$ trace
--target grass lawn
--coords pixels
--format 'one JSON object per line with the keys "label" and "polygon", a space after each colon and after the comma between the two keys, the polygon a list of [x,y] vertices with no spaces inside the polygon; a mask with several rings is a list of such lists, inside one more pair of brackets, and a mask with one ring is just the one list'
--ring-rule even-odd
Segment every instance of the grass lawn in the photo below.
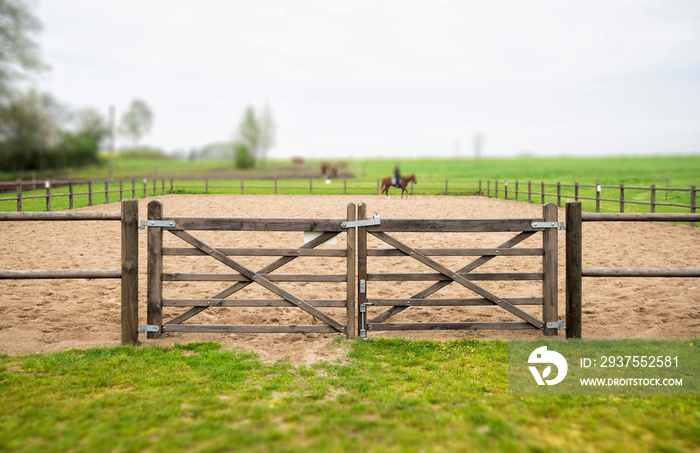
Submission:
{"label": "grass lawn", "polygon": [[75,350],[51,354],[0,357],[0,451],[119,451],[123,452],[314,451],[428,451],[587,452],[610,451],[696,451],[700,446],[700,396],[595,396],[541,397],[508,395],[506,342],[497,340],[423,341],[373,339],[348,342],[339,339],[328,347],[348,349],[347,359],[298,367],[284,361],[266,365],[250,352],[222,350],[218,343],[199,343],[172,347],[122,347]]}

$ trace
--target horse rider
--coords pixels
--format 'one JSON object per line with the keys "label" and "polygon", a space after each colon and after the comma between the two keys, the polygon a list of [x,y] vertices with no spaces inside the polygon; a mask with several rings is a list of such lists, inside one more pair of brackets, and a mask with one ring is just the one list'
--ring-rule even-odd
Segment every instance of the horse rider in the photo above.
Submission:
{"label": "horse rider", "polygon": [[395,166],[394,175],[394,186],[398,188],[399,188],[402,180],[400,172],[399,167],[398,165]]}

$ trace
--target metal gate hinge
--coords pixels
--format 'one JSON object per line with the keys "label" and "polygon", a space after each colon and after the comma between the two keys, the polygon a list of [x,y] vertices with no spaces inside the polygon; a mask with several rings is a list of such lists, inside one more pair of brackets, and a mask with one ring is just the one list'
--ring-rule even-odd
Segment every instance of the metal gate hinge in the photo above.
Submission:
{"label": "metal gate hinge", "polygon": [[559,221],[557,222],[532,222],[531,225],[532,228],[557,228],[560,230],[564,230],[566,229],[564,223],[564,222]]}
{"label": "metal gate hinge", "polygon": [[344,228],[363,227],[375,225],[380,225],[380,216],[376,211],[375,214],[371,219],[343,222],[341,223],[341,227]]}
{"label": "metal gate hinge", "polygon": [[141,229],[145,229],[148,225],[148,227],[175,227],[176,225],[174,221],[151,220],[141,220],[141,225],[137,228]]}
{"label": "metal gate hinge", "polygon": [[159,326],[155,325],[141,324],[140,327],[139,333],[153,332],[157,332],[160,330]]}
{"label": "metal gate hinge", "polygon": [[560,330],[566,330],[566,328],[564,325],[562,320],[561,320],[554,322],[550,322],[546,323],[546,327],[549,328],[557,328]]}

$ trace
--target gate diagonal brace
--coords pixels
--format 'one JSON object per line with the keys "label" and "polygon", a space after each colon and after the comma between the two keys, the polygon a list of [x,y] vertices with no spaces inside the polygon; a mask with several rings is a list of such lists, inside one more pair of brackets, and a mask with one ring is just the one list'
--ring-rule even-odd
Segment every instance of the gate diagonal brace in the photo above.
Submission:
{"label": "gate diagonal brace", "polygon": [[[238,282],[209,298],[210,299],[223,299],[230,296],[253,283],[251,280],[246,282]],[[258,274],[268,274],[296,259],[298,256],[285,257],[283,256],[257,271]],[[167,324],[179,324],[209,308],[207,307],[193,307],[165,323]],[[298,248],[303,249],[312,249],[323,243],[338,233],[331,233],[327,232]]]}
{"label": "gate diagonal brace", "polygon": [[487,299],[497,305],[531,324],[538,329],[542,329],[545,327],[543,322],[537,319],[503,299],[486,290],[423,254],[397,240],[383,232],[371,232],[372,235],[394,247],[444,275],[456,282]]}
{"label": "gate diagonal brace", "polygon": [[232,268],[246,277],[285,299],[310,314],[326,323],[340,332],[345,333],[345,326],[328,315],[324,313],[265,278],[264,274],[259,274],[244,266],[222,253],[217,249],[209,246],[201,241],[195,238],[185,231],[178,230],[171,232],[188,243],[196,247],[215,259]]}

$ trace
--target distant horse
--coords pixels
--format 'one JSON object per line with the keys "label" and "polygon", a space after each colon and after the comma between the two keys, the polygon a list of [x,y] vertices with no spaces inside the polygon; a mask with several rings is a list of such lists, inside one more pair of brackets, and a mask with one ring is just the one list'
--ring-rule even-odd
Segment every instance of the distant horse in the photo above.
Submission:
{"label": "distant horse", "polygon": [[298,165],[304,165],[305,163],[305,158],[300,156],[293,156],[291,159],[293,164]]}
{"label": "distant horse", "polygon": [[321,164],[321,173],[324,178],[337,177],[338,175],[338,165],[335,163],[323,161]]}
{"label": "distant horse", "polygon": [[401,198],[403,198],[404,191],[408,194],[407,186],[410,182],[417,183],[417,180],[415,174],[408,175],[404,175],[399,186],[392,185],[392,177],[386,177],[382,179],[381,183],[381,187],[380,194],[386,194],[388,198],[389,196],[388,192],[390,187],[396,187],[402,189]]}

